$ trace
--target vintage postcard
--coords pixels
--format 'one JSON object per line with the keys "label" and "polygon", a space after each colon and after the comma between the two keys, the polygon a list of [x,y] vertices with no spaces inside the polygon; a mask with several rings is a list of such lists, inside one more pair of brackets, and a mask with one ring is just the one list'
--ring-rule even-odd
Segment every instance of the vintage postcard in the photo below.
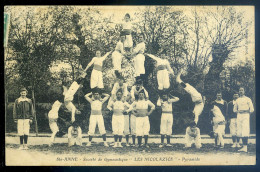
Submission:
{"label": "vintage postcard", "polygon": [[255,6],[5,6],[4,11],[5,114],[5,166],[185,166],[216,165],[256,165],[256,139],[255,54]]}

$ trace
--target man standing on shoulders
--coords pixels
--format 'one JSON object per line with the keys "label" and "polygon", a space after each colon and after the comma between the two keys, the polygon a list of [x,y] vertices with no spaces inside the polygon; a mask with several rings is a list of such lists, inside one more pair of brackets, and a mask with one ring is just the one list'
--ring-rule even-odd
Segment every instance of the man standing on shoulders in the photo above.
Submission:
{"label": "man standing on shoulders", "polygon": [[237,136],[241,138],[242,138],[243,144],[243,146],[239,151],[247,152],[248,139],[250,132],[250,114],[254,112],[254,109],[252,101],[250,98],[245,96],[245,91],[243,87],[240,87],[239,92],[239,96],[240,96],[236,101],[234,107],[234,112],[237,113]]}

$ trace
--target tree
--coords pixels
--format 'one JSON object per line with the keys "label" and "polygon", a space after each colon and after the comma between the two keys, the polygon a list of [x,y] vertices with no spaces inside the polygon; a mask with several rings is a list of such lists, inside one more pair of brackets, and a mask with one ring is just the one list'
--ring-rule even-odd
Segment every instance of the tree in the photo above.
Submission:
{"label": "tree", "polygon": [[207,34],[211,37],[209,37],[211,45],[213,49],[212,56],[213,59],[210,65],[210,69],[206,76],[205,81],[205,94],[208,94],[208,98],[211,99],[213,98],[215,93],[220,86],[219,83],[220,80],[219,75],[223,69],[223,65],[225,61],[229,58],[234,51],[245,44],[246,32],[251,23],[243,19],[244,13],[239,11],[234,7],[216,7],[215,11],[207,12]]}

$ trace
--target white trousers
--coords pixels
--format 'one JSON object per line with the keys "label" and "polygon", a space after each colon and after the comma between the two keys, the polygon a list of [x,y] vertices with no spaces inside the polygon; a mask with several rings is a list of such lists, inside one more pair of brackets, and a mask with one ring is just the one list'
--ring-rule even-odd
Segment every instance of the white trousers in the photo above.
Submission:
{"label": "white trousers", "polygon": [[165,70],[159,70],[157,73],[158,88],[159,90],[168,89],[170,86],[169,74],[167,70],[168,69],[163,69]]}
{"label": "white trousers", "polygon": [[94,135],[96,126],[98,125],[98,128],[101,135],[105,134],[106,132],[104,124],[104,120],[102,115],[90,115],[89,124],[89,130],[88,134],[90,135]]}
{"label": "white trousers", "polygon": [[237,136],[240,137],[249,137],[250,131],[250,114],[248,113],[241,113],[243,114],[238,113],[237,116]]}
{"label": "white trousers", "polygon": [[126,35],[126,38],[124,42],[124,47],[129,47],[129,48],[133,47],[133,43],[132,36],[130,33],[130,35]]}
{"label": "white trousers", "polygon": [[213,127],[213,132],[220,135],[224,135],[225,133],[225,124],[220,124],[222,125],[216,124],[214,124]]}
{"label": "white trousers", "polygon": [[200,103],[197,104],[197,102],[194,107],[193,114],[194,112],[195,116],[200,116],[202,112],[204,107],[204,103],[202,102]]}
{"label": "white trousers", "polygon": [[103,81],[103,76],[102,72],[97,70],[93,69],[91,74],[90,85],[91,89],[96,87],[100,88],[104,88]]}
{"label": "white trousers", "polygon": [[161,135],[171,135],[172,133],[173,119],[173,115],[170,113],[162,113],[161,119],[160,132]]}
{"label": "white trousers", "polygon": [[136,136],[140,136],[149,135],[150,130],[150,126],[149,117],[147,116],[143,117],[136,117]]}
{"label": "white trousers", "polygon": [[129,119],[129,115],[124,115],[124,135],[129,135],[130,133],[130,129],[129,125],[130,121]]}
{"label": "white trousers", "polygon": [[29,135],[30,127],[30,119],[18,119],[17,122],[17,127],[18,135],[20,136],[25,135]]}
{"label": "white trousers", "polygon": [[229,126],[230,130],[230,134],[233,136],[237,136],[237,119],[235,118],[231,118],[230,121],[230,125]]}
{"label": "white trousers", "polygon": [[139,54],[135,56],[134,59],[135,77],[136,76],[140,76],[141,74],[145,74],[145,69],[144,65],[145,57],[143,54]]}
{"label": "white trousers", "polygon": [[73,101],[75,93],[76,93],[79,88],[79,85],[75,80],[71,85],[67,91],[64,96],[64,101]]}
{"label": "white trousers", "polygon": [[115,50],[112,54],[112,58],[113,68],[115,70],[121,71],[121,65],[123,56],[120,52],[116,51]]}
{"label": "white trousers", "polygon": [[72,116],[75,116],[76,109],[75,105],[71,102],[65,102],[65,106],[72,114]]}
{"label": "white trousers", "polygon": [[136,135],[136,116],[135,116],[132,114],[130,118],[130,123],[131,131],[131,135]]}
{"label": "white trousers", "polygon": [[112,118],[112,126],[113,134],[116,135],[123,135],[124,129],[124,115],[113,115]]}
{"label": "white trousers", "polygon": [[57,123],[58,122],[50,121],[49,120],[49,125],[52,132],[53,133],[57,133],[59,130]]}

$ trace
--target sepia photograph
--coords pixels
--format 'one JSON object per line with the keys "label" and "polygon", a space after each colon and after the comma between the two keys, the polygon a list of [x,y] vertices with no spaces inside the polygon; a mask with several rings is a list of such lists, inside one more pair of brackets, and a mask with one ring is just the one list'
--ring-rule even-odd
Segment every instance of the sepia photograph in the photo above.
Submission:
{"label": "sepia photograph", "polygon": [[67,6],[63,5],[37,6],[10,5],[4,7],[4,71],[5,135],[5,166],[155,166],[256,165],[256,108],[255,65],[255,6],[180,6],[176,5],[162,6],[147,5],[143,6]]}

